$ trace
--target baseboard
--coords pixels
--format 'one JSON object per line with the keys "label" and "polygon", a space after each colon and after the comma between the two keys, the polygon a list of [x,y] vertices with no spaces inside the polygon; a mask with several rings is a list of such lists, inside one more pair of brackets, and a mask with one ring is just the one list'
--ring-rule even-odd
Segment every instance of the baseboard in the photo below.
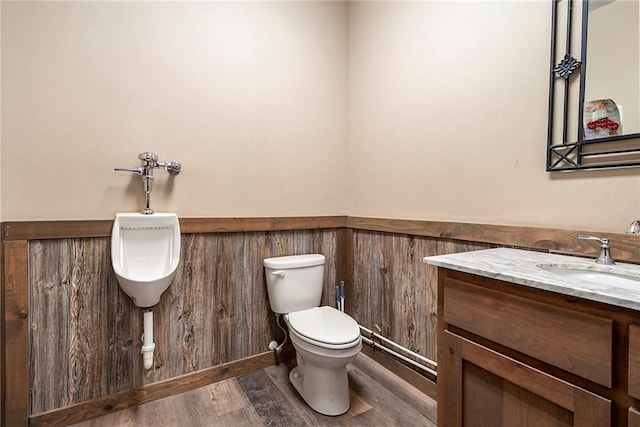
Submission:
{"label": "baseboard", "polygon": [[[277,361],[272,352],[263,353],[162,381],[153,383],[128,391],[113,394],[77,404],[34,415],[29,418],[29,426],[35,426],[68,425],[84,421],[114,412],[198,388],[213,383],[246,374],[275,364]],[[287,348],[277,359],[283,362],[291,356]]]}

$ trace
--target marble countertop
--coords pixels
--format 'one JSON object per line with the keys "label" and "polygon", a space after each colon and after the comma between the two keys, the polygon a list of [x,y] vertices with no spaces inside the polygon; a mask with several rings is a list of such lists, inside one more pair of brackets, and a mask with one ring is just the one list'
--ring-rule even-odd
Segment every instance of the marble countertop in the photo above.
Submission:
{"label": "marble countertop", "polygon": [[[596,264],[594,259],[506,248],[491,249],[446,255],[425,257],[424,262],[428,264],[530,287],[640,311],[640,265],[618,263],[612,267]],[[577,279],[553,272],[557,268],[577,269],[584,272],[605,272],[619,275],[630,280],[625,283],[600,283],[596,273],[588,280]],[[638,280],[637,288],[632,280]]]}

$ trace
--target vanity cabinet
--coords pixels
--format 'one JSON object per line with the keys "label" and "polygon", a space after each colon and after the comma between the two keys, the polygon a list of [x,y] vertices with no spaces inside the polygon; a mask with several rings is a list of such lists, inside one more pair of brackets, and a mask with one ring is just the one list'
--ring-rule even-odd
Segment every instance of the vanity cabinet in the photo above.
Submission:
{"label": "vanity cabinet", "polygon": [[442,342],[446,350],[443,362],[443,387],[438,390],[440,409],[443,415],[437,425],[448,426],[492,426],[496,427],[529,426],[610,426],[611,401],[497,352],[445,330]]}
{"label": "vanity cabinet", "polygon": [[636,311],[461,272],[440,267],[438,273],[438,426],[447,426],[636,426],[640,427],[640,313]]}

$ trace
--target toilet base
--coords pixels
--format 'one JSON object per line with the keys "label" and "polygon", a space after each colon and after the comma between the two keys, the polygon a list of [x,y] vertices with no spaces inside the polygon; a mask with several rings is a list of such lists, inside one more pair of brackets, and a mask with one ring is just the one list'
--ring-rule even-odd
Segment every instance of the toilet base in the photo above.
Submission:
{"label": "toilet base", "polygon": [[324,415],[333,416],[341,415],[348,411],[350,406],[348,380],[346,366],[336,369],[323,369],[305,364],[304,368],[298,366],[292,369],[289,375],[290,381],[296,390],[309,406],[317,412]]}

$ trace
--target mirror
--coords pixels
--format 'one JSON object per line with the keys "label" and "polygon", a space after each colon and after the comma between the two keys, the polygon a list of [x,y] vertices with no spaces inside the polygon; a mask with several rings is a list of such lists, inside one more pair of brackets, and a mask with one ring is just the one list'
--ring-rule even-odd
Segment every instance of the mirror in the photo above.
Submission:
{"label": "mirror", "polygon": [[640,0],[552,0],[551,68],[550,81],[547,171],[555,171],[640,166]]}

